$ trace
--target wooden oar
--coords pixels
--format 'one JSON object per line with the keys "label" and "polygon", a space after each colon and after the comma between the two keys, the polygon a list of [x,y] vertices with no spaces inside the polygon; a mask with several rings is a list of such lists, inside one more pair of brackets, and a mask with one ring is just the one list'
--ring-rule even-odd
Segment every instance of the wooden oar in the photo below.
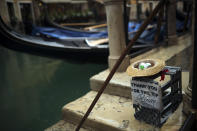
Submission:
{"label": "wooden oar", "polygon": [[[89,40],[85,41],[89,44],[87,45],[94,46],[102,44],[110,42],[109,41],[109,39],[107,38],[101,38],[103,39],[93,40]],[[146,30],[150,29],[154,27],[153,25],[148,25],[148,28],[147,26]],[[135,31],[129,32],[129,35],[133,34],[137,32],[137,30]]]}
{"label": "wooden oar", "polygon": [[63,26],[81,26],[94,25],[96,23],[63,23],[59,25]]}
{"label": "wooden oar", "polygon": [[84,28],[84,30],[91,30],[97,28],[106,27],[108,25],[106,24],[99,24],[101,25],[96,25]]}

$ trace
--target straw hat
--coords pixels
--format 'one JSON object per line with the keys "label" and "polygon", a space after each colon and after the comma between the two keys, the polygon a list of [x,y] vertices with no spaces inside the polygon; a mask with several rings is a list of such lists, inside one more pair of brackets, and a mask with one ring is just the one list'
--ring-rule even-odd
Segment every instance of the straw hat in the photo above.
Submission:
{"label": "straw hat", "polygon": [[[144,60],[140,60],[135,62],[128,67],[127,70],[128,75],[133,76],[131,77],[136,77],[151,76],[156,74],[160,72],[165,66],[165,62],[161,60],[157,59],[142,59]],[[142,69],[144,68],[140,68],[138,67],[142,64],[146,64],[146,62],[149,66],[149,67]]]}

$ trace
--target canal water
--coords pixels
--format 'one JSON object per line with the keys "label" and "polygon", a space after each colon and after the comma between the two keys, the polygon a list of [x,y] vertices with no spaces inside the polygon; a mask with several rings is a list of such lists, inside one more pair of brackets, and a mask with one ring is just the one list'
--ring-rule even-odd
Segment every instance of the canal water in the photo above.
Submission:
{"label": "canal water", "polygon": [[4,47],[0,46],[0,115],[0,131],[40,131],[45,129],[54,124],[61,119],[61,108],[66,104],[72,101],[85,94],[90,90],[89,85],[89,78],[93,75],[107,68],[106,62],[92,62],[86,59],[82,61],[79,59],[68,59],[52,58],[24,53],[11,50]]}

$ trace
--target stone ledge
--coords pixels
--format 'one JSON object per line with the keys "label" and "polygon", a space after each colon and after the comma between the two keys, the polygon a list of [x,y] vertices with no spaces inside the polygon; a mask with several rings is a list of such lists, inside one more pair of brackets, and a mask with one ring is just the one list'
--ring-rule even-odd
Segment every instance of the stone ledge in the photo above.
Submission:
{"label": "stone ledge", "polygon": [[[131,98],[131,94],[130,81],[131,77],[125,72],[121,73],[117,72],[113,77],[107,87],[105,91],[103,92],[106,93],[114,95],[123,96],[129,98]],[[107,77],[110,71],[108,70],[106,70],[90,78],[90,86],[92,90],[97,91],[100,89],[103,84],[103,83]]]}
{"label": "stone ledge", "polygon": [[[125,73],[116,73],[108,85],[104,92],[104,93],[113,95],[120,96],[128,98],[131,98],[131,92],[130,83],[131,77],[127,75],[127,73],[123,72]],[[109,70],[106,70],[102,72],[92,77],[91,76],[90,82],[90,86],[93,91],[98,91],[101,87],[103,84],[103,83],[107,77],[109,73]],[[186,89],[189,79],[189,72],[182,72],[182,84],[183,90],[183,92],[185,87]]]}
{"label": "stone ledge", "polygon": [[[169,130],[177,130],[181,127],[185,120],[185,116],[182,112],[182,103],[179,107],[168,119],[166,123],[160,129],[155,127],[139,121],[134,118],[134,110],[132,107],[132,103],[131,99],[124,98],[122,97],[109,95],[107,94],[103,94],[93,110],[88,118],[84,124],[84,127],[90,127],[88,128],[93,129],[96,131],[105,131],[103,130],[109,131],[113,130],[114,131],[136,131],[143,130],[141,131],[158,130],[164,131]],[[94,91],[90,91],[89,93],[73,102],[70,103],[64,106],[62,110],[63,114],[63,119],[66,121],[73,123],[77,125],[88,108],[90,104],[94,98],[96,94],[96,92]]]}
{"label": "stone ledge", "polygon": [[[162,46],[151,50],[145,53],[143,53],[143,54],[131,59],[130,63],[132,63],[138,60],[146,58],[160,59],[165,61],[167,66],[173,66],[171,62],[170,65],[168,62],[170,61],[172,57],[177,56],[177,55],[182,53],[182,51],[184,51],[186,49],[191,47],[191,34],[189,33],[187,34],[186,34],[177,38],[177,42],[179,43],[172,45],[168,45],[170,46],[164,45]],[[179,58],[177,58],[177,61],[181,59]],[[173,62],[176,63],[176,61]]]}
{"label": "stone ledge", "polygon": [[[164,45],[160,47],[154,49],[136,57],[131,59],[130,62],[132,63],[138,60],[146,58],[150,58],[161,59],[165,61],[166,61],[166,65],[173,66],[179,66],[183,67],[184,70],[189,70],[189,68],[191,65],[187,62],[191,55],[188,54],[192,52],[188,49],[191,47],[191,37],[189,33],[178,38],[178,44],[176,45],[166,46]],[[113,95],[122,96],[128,98],[130,98],[131,97],[130,92],[130,81],[131,77],[128,76],[127,73],[123,72],[124,73],[115,73],[115,74],[110,82],[107,87],[104,93],[110,94]],[[106,70],[90,78],[90,88],[94,91],[98,91],[101,87],[103,84],[109,73],[109,70]],[[186,56],[187,53],[187,57]]]}

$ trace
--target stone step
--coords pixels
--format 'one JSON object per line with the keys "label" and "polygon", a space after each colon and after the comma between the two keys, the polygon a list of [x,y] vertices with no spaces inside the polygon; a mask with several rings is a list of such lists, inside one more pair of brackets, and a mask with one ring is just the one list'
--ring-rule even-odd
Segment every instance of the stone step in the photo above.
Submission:
{"label": "stone step", "polygon": [[[185,118],[184,114],[182,112],[182,103],[179,107],[168,119],[166,123],[163,125],[161,129],[155,127],[145,123],[139,121],[134,118],[134,110],[132,106],[132,101],[133,100],[118,96],[114,96],[106,94],[103,94],[99,100],[95,107],[84,124],[84,126],[97,131],[137,131],[142,130],[146,131],[153,130],[160,130],[164,131],[169,130],[178,130],[184,122]],[[64,120],[74,124],[77,125],[87,110],[90,104],[93,100],[97,92],[93,91],[91,91],[82,97],[64,106],[62,110],[63,114],[63,118]]]}
{"label": "stone step", "polygon": [[[104,92],[104,93],[113,95],[122,96],[127,98],[131,98],[131,94],[130,81],[131,77],[125,72],[121,73],[117,72],[118,73],[115,73],[113,77],[107,87],[105,91]],[[100,89],[104,82],[110,72],[109,70],[103,70],[105,71],[98,73],[100,74],[94,75],[94,76],[90,78],[90,88],[94,91],[98,91]]]}

